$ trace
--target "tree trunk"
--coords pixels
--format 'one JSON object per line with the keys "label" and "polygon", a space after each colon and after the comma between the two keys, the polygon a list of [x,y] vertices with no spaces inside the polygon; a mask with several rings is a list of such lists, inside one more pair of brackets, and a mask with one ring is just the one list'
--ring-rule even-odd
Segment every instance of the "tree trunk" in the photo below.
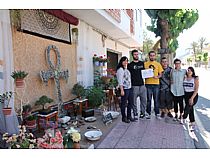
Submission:
{"label": "tree trunk", "polygon": [[169,33],[168,24],[167,20],[161,19],[159,17],[158,22],[159,26],[160,24],[161,31],[160,35],[161,35],[160,45],[161,51],[160,50],[161,58],[165,55],[164,54],[169,53],[167,52],[163,51],[168,49],[168,43]]}

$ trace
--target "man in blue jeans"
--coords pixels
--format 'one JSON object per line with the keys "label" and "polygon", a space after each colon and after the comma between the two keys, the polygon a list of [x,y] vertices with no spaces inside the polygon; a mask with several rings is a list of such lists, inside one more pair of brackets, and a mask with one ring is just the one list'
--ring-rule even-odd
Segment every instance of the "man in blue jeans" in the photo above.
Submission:
{"label": "man in blue jeans", "polygon": [[[150,51],[149,54],[149,61],[145,62],[145,69],[153,69],[154,76],[150,78],[146,78],[145,80],[145,84],[147,89],[147,106],[146,111],[150,116],[151,114],[151,102],[153,96],[154,102],[154,109],[156,117],[159,118],[158,113],[159,115],[159,83],[160,85],[159,79],[162,75],[163,69],[160,63],[156,62],[156,53],[154,51]],[[151,117],[146,117],[149,118]]]}

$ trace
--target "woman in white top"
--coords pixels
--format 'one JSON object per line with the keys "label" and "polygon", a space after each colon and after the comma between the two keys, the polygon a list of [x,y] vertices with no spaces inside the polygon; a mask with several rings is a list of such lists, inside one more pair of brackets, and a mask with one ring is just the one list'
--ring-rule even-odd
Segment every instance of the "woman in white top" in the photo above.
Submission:
{"label": "woman in white top", "polygon": [[[127,68],[128,62],[128,58],[124,56],[120,59],[120,60],[117,67],[117,76],[118,84],[120,88],[121,92],[121,101],[120,106],[122,117],[122,121],[126,123],[130,123],[131,120],[133,123],[134,119],[131,116],[132,97],[131,82],[131,75],[128,69]],[[125,110],[127,104],[127,117],[125,111]],[[128,105],[127,103],[128,101]]]}
{"label": "woman in white top", "polygon": [[185,93],[184,97],[185,103],[184,113],[183,118],[183,122],[180,123],[186,122],[185,121],[185,120],[189,114],[190,124],[190,125],[193,129],[195,120],[194,115],[194,111],[193,106],[197,103],[198,99],[198,92],[199,84],[199,80],[198,76],[195,75],[195,72],[193,67],[188,67],[186,75],[188,76],[185,79],[183,84]]}

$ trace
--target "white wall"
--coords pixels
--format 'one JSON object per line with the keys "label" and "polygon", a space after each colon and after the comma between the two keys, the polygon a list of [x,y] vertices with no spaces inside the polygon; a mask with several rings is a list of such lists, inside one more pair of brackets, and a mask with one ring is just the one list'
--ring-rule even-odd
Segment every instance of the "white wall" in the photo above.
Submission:
{"label": "white wall", "polygon": [[93,85],[93,65],[92,58],[96,53],[98,57],[99,56],[102,55],[102,56],[106,55],[106,52],[107,48],[111,49],[118,52],[124,56],[124,55],[128,57],[129,57],[129,48],[125,47],[118,43],[116,45],[114,41],[108,38],[105,41],[105,47],[103,47],[102,39],[102,35],[94,30],[93,29],[93,28],[81,20],[79,23],[78,30],[78,35],[77,54],[77,64],[78,62],[77,69],[77,81],[83,84],[85,87]]}
{"label": "white wall", "polygon": [[[142,19],[142,14],[141,10],[137,9],[135,9],[134,12],[134,31],[135,29],[134,39],[140,42],[142,45],[143,47],[143,34]],[[137,14],[136,13],[137,11]],[[137,19],[136,17],[137,16]]]}

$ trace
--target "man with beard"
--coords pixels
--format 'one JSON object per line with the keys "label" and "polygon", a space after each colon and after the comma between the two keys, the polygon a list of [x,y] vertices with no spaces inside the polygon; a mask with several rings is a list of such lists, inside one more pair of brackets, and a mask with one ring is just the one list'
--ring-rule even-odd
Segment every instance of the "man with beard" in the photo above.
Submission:
{"label": "man with beard", "polygon": [[161,62],[162,67],[164,70],[162,74],[162,77],[160,79],[160,103],[161,117],[164,118],[166,113],[167,115],[167,116],[172,118],[174,116],[171,113],[171,109],[173,109],[173,102],[172,104],[173,99],[172,92],[171,94],[170,88],[170,84],[171,80],[170,75],[172,68],[170,67],[169,66],[168,62],[166,58],[167,57],[162,57]]}
{"label": "man with beard", "polygon": [[140,61],[139,60],[139,54],[138,50],[132,50],[131,55],[132,53],[133,60],[128,66],[128,70],[130,71],[131,75],[131,81],[133,93],[133,105],[132,107],[134,115],[134,119],[137,120],[138,118],[137,119],[138,114],[137,109],[137,99],[139,96],[140,100],[140,118],[144,118],[145,116],[146,107],[147,99],[146,88],[144,84],[144,81],[142,77],[141,70],[144,70],[144,62]]}
{"label": "man with beard", "polygon": [[[156,53],[154,51],[150,51],[149,54],[149,61],[145,62],[145,69],[149,69],[149,68],[153,69],[154,76],[149,78],[147,78],[145,79],[145,83],[147,90],[147,106],[146,110],[149,115],[151,115],[151,103],[152,97],[153,95],[154,105],[154,109],[156,117],[157,118],[159,118],[159,85],[159,79],[162,75],[163,69],[160,63],[156,62]],[[149,116],[148,118],[150,118]]]}

